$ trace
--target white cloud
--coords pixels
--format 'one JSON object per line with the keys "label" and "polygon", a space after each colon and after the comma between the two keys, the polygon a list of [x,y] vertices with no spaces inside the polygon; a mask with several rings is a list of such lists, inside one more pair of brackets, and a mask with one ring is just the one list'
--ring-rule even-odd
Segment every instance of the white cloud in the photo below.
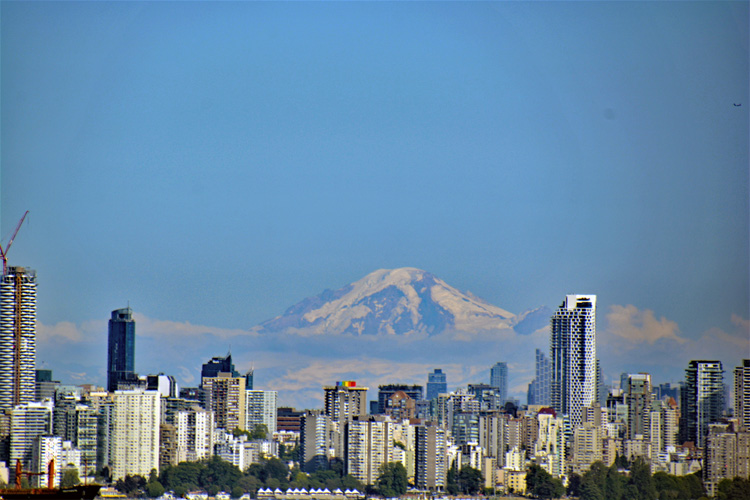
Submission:
{"label": "white cloud", "polygon": [[52,325],[45,325],[40,322],[37,322],[36,327],[36,332],[37,342],[51,341],[52,340],[72,342],[80,342],[84,340],[84,335],[81,329],[74,323],[66,321],[62,321]]}
{"label": "white cloud", "polygon": [[195,325],[188,322],[179,322],[167,320],[161,320],[149,318],[141,314],[137,313],[133,315],[136,322],[136,332],[137,336],[150,337],[175,336],[183,337],[186,336],[193,336],[212,335],[220,338],[225,339],[241,335],[258,335],[252,333],[248,330],[236,329],[230,329],[201,325]]}
{"label": "white cloud", "polygon": [[635,343],[645,342],[652,344],[661,339],[667,339],[682,343],[687,341],[678,335],[679,328],[676,322],[669,320],[664,317],[657,319],[651,310],[640,310],[632,305],[622,306],[613,304],[606,316],[608,325],[607,329],[610,333]]}

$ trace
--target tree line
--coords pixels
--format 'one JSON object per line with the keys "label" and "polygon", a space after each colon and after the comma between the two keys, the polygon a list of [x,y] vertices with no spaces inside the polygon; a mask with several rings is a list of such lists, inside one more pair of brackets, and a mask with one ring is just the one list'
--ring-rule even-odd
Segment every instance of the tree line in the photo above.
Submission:
{"label": "tree line", "polygon": [[365,486],[353,476],[344,473],[343,464],[334,463],[332,468],[307,474],[295,467],[290,470],[285,462],[275,457],[262,459],[260,463],[251,464],[244,472],[234,465],[216,456],[196,462],[182,462],[177,465],[165,467],[158,476],[153,470],[148,479],[138,475],[129,475],[115,482],[115,489],[131,497],[158,497],[166,491],[173,491],[175,496],[182,497],[188,492],[198,490],[205,491],[212,496],[223,490],[236,498],[248,493],[254,496],[260,488],[281,489],[293,488],[341,490],[354,489],[365,491]]}

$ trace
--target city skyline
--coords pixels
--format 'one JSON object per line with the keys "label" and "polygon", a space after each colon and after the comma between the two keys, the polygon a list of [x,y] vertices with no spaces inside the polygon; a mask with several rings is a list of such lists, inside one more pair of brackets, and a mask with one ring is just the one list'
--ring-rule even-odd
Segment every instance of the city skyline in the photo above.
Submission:
{"label": "city skyline", "polygon": [[[599,295],[598,344],[606,380],[636,369],[654,372],[654,381],[679,381],[685,361],[706,357],[734,367],[750,351],[748,172],[748,5],[744,3],[519,3],[419,4],[11,3],[2,4],[2,135],[1,236],[7,237],[25,211],[31,211],[10,252],[9,262],[39,271],[37,361],[67,383],[105,382],[107,312],[130,302],[138,323],[135,370],[140,373],[172,372],[183,385],[196,385],[200,362],[231,350],[242,373],[254,365],[258,389],[281,389],[302,405],[321,398],[313,387],[348,378],[362,365],[367,386],[396,382],[425,383],[427,372],[442,366],[452,386],[488,381],[490,367],[509,349],[510,396],[523,398],[534,373],[534,349],[547,348],[544,334],[419,340],[327,335],[316,344],[292,333],[258,338],[250,330],[310,296],[348,285],[378,269],[420,268],[515,315],[542,306],[553,308],[564,294],[588,292]],[[464,361],[474,350],[488,355],[469,367]]]}

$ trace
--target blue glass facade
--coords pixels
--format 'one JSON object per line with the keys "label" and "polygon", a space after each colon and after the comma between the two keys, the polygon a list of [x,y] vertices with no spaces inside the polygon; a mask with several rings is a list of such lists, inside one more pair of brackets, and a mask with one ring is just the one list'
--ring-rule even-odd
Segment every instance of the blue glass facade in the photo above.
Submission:
{"label": "blue glass facade", "polygon": [[446,374],[442,373],[442,369],[435,369],[433,372],[428,374],[428,380],[426,388],[426,400],[432,400],[442,393],[447,393],[447,385]]}
{"label": "blue glass facade", "polygon": [[107,383],[107,390],[111,392],[117,390],[119,382],[133,381],[136,377],[134,369],[135,353],[135,322],[132,316],[132,309],[128,308],[113,310],[109,321],[108,342]]}

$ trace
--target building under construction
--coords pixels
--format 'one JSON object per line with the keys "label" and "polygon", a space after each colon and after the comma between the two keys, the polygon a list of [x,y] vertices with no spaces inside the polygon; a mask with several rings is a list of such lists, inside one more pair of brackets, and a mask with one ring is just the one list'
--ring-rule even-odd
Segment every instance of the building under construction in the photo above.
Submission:
{"label": "building under construction", "polygon": [[37,283],[35,271],[19,267],[7,267],[0,283],[0,410],[12,409],[15,405],[33,401],[35,397],[35,368],[36,340],[35,336]]}

